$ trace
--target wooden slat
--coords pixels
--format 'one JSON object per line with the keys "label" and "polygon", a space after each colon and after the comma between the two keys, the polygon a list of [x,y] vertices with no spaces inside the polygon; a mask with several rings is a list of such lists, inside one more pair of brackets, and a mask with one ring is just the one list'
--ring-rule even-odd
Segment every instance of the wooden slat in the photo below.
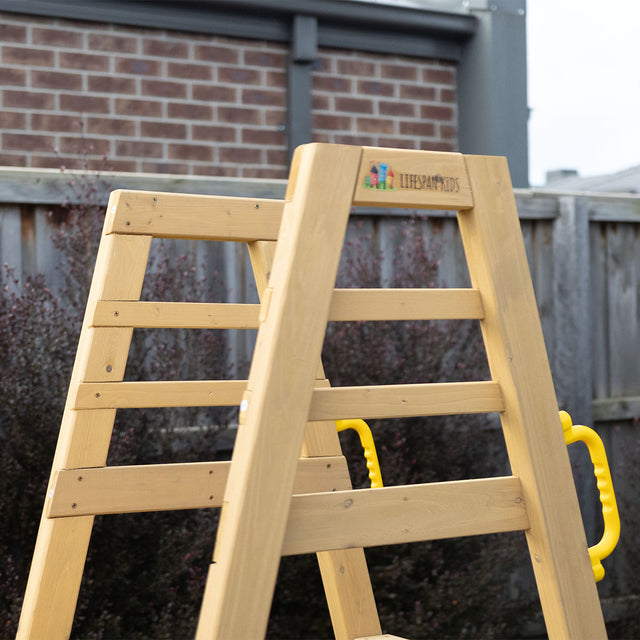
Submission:
{"label": "wooden slat", "polygon": [[93,315],[92,326],[110,327],[157,328],[222,329],[254,329],[258,328],[260,306],[255,304],[199,303],[171,302],[149,302],[97,301]]}
{"label": "wooden slat", "polygon": [[[462,154],[364,147],[357,180],[353,205],[360,206],[407,207],[445,209],[464,209],[474,205],[465,165]],[[373,164],[379,172],[382,164],[386,164],[388,172],[393,172],[393,188],[382,189],[368,188],[367,178],[370,177]]]}
{"label": "wooden slat", "polygon": [[529,522],[519,479],[513,476],[508,477],[425,484],[296,496],[292,500],[287,530],[283,546],[283,555],[295,555],[314,551],[357,546],[366,547],[528,529]]}
{"label": "wooden slat", "polygon": [[351,321],[355,320],[372,321],[461,319],[481,319],[484,314],[479,291],[472,289],[335,289],[329,313],[329,321]]}
{"label": "wooden slat", "polygon": [[[309,419],[313,421],[357,418],[368,419],[416,416],[498,412],[503,411],[504,405],[499,385],[495,381],[443,383],[327,388],[314,389]],[[202,381],[165,381],[102,383],[81,383],[78,388],[75,409],[107,409],[214,406],[234,406],[240,404],[247,382],[243,380],[206,380]]]}
{"label": "wooden slat", "polygon": [[178,194],[144,191],[117,190],[113,192],[107,215],[105,230],[107,234],[118,233],[150,235],[154,237],[188,238],[192,239],[246,241],[277,240],[284,201],[266,199]]}
{"label": "wooden slat", "polygon": [[499,412],[503,410],[504,404],[499,384],[495,382],[462,382],[456,383],[411,384],[403,385],[350,387],[315,389],[309,416],[309,420],[327,420],[359,418],[368,419],[434,415]]}
{"label": "wooden slat", "polygon": [[[59,470],[54,480],[46,506],[46,515],[50,518],[74,516],[220,507],[229,471],[230,461],[178,464],[165,464]],[[350,479],[344,457],[340,456],[300,459],[293,492],[299,494],[315,492],[333,491]]]}
{"label": "wooden slat", "polygon": [[[329,321],[381,321],[463,319],[483,319],[482,299],[476,289],[336,289],[333,294],[329,315]],[[220,329],[258,329],[260,305],[251,304],[161,302],[97,301],[90,325],[104,327]]]}
{"label": "wooden slat", "polygon": [[205,380],[203,381],[153,381],[110,383],[81,383],[78,388],[75,409],[120,408],[188,407],[207,406],[232,406],[240,404],[247,382],[243,380]]}

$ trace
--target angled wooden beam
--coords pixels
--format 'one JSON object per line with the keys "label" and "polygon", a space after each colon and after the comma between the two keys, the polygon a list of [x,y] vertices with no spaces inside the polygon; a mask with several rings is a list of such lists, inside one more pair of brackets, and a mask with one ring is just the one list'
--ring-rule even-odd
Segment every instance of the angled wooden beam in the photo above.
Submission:
{"label": "angled wooden beam", "polygon": [[527,537],[548,633],[553,638],[606,638],[606,633],[597,591],[593,576],[570,464],[565,443],[526,255],[506,161],[503,157],[467,156],[466,163],[474,199],[474,209],[457,214],[472,284],[482,291],[485,316],[481,325],[492,377],[500,381],[505,405],[501,416],[512,472],[520,478],[531,525]]}
{"label": "angled wooden beam", "polygon": [[296,465],[304,437],[306,421],[322,346],[333,288],[351,204],[361,151],[358,147],[310,145],[299,148],[295,155],[272,272],[262,305],[264,320],[259,331],[246,394],[241,406],[239,430],[226,491],[213,562],[209,572],[197,634],[199,640],[218,638],[258,638],[265,634],[286,526]]}
{"label": "angled wooden beam", "polygon": [[[33,639],[61,640],[69,638],[93,523],[93,516],[56,520],[47,518],[43,512],[27,586],[17,635],[19,639]],[[128,328],[91,328],[85,315],[52,469],[51,483],[57,471],[68,468],[105,465],[115,416],[115,409],[99,409],[79,412],[75,410],[78,386],[83,382],[114,381],[122,380],[131,338],[132,330]],[[149,236],[113,236],[101,241],[89,299],[138,299],[141,291],[151,240]]]}

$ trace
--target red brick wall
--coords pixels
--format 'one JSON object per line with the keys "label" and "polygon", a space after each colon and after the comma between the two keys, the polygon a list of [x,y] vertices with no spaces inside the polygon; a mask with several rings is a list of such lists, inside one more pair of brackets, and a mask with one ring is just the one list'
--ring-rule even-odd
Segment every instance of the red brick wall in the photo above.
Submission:
{"label": "red brick wall", "polygon": [[457,149],[456,65],[431,60],[343,51],[323,50],[313,76],[313,119],[314,137],[316,141],[444,151],[453,151]]}
{"label": "red brick wall", "polygon": [[[79,167],[86,158],[95,167],[106,157],[106,166],[114,170],[250,177],[284,178],[287,172],[286,125],[286,45],[275,43],[17,15],[0,13],[1,66],[0,165],[31,167]],[[313,112],[314,140],[444,150],[456,149],[455,65],[431,61],[324,49],[313,71]]]}

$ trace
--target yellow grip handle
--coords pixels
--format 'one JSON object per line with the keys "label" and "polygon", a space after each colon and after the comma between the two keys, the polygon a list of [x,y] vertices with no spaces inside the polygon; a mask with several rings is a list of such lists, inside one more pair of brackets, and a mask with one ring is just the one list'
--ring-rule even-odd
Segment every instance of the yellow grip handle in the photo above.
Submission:
{"label": "yellow grip handle", "polygon": [[348,429],[354,429],[358,434],[363,448],[372,488],[378,488],[383,486],[378,458],[372,434],[368,425],[363,419],[348,419],[335,421],[338,432]]}
{"label": "yellow grip handle", "polygon": [[583,441],[588,448],[593,466],[599,492],[604,523],[604,531],[601,540],[588,550],[596,582],[603,579],[605,572],[600,560],[610,555],[619,540],[620,532],[620,520],[612,480],[604,446],[598,434],[592,429],[583,425],[573,425],[570,415],[566,411],[561,411],[560,416],[567,445],[577,441]]}

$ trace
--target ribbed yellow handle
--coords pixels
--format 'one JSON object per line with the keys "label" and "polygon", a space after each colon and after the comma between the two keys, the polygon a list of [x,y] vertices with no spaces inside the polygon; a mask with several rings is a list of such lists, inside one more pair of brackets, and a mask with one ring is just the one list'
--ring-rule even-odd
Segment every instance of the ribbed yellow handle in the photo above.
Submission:
{"label": "ribbed yellow handle", "polygon": [[612,480],[604,446],[598,434],[592,429],[583,425],[573,425],[572,420],[567,412],[561,411],[560,416],[567,445],[577,441],[583,441],[588,448],[593,466],[599,492],[604,523],[604,531],[601,540],[594,546],[589,548],[589,553],[596,582],[603,579],[605,572],[600,561],[612,553],[619,539],[620,533],[620,520]]}
{"label": "ribbed yellow handle", "polygon": [[372,488],[378,488],[383,486],[378,458],[372,434],[368,425],[363,419],[351,419],[347,420],[340,420],[336,421],[336,427],[339,432],[347,429],[354,429],[358,434],[363,448]]}

